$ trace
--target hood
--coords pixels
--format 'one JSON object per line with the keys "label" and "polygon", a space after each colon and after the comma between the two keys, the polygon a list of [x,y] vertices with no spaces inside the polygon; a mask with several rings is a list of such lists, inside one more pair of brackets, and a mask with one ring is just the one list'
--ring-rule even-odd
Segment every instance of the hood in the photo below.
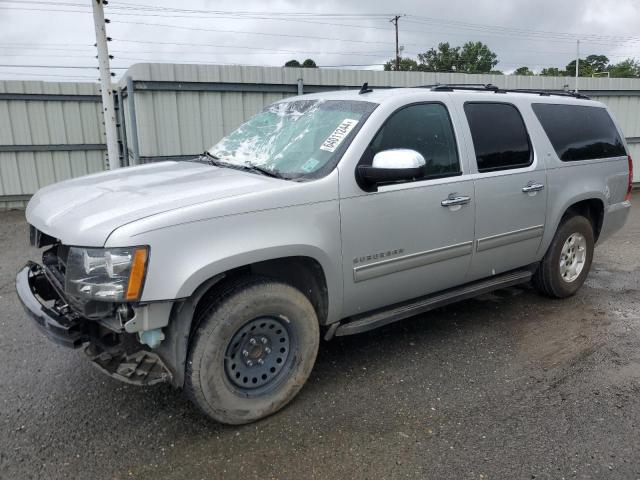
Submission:
{"label": "hood", "polygon": [[245,195],[280,188],[284,181],[251,173],[194,162],[160,162],[141,166],[125,168],[78,178],[51,185],[40,190],[34,195],[27,207],[26,216],[29,223],[45,233],[59,239],[67,245],[92,246],[102,246],[111,232],[122,225],[149,216],[203,202]]}

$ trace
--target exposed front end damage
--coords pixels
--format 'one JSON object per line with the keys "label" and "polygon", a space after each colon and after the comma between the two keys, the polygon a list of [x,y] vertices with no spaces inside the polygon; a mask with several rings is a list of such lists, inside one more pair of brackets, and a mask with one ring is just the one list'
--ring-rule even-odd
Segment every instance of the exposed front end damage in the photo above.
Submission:
{"label": "exposed front end damage", "polygon": [[28,315],[45,335],[57,344],[72,348],[82,348],[95,366],[112,377],[130,384],[149,385],[164,382],[172,382],[173,376],[172,370],[166,363],[145,341],[157,347],[163,338],[161,329],[156,324],[167,324],[172,305],[171,301],[145,305],[113,304],[106,302],[79,302],[65,294],[59,277],[64,274],[58,261],[54,261],[56,251],[48,250],[43,254],[43,266],[30,262],[17,274],[16,283],[17,294]]}

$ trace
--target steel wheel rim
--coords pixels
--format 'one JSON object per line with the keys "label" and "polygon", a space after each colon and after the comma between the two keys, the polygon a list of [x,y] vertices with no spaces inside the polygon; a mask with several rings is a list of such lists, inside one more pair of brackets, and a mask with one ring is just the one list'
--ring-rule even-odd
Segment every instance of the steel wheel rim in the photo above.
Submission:
{"label": "steel wheel rim", "polygon": [[293,356],[290,354],[294,341],[287,319],[274,316],[256,318],[248,322],[236,331],[226,349],[224,360],[224,367],[227,379],[238,392],[247,396],[259,395],[273,388],[285,374]]}
{"label": "steel wheel rim", "polygon": [[586,261],[587,247],[587,242],[585,237],[580,233],[574,231],[566,240],[561,251],[559,263],[561,277],[565,282],[570,283],[576,280],[582,272]]}

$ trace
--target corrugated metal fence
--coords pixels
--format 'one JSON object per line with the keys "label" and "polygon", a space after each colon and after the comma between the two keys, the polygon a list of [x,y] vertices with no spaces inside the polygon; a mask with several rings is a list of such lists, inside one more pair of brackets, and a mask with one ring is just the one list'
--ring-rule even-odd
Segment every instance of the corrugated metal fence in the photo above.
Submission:
{"label": "corrugated metal fence", "polygon": [[[130,68],[117,86],[116,102],[123,164],[130,165],[166,159],[179,159],[191,157],[203,151],[268,104],[295,94],[359,87],[365,82],[375,88],[403,87],[445,83],[490,83],[504,88],[551,89],[575,88],[575,79],[568,77],[537,77],[408,72],[202,65],[138,64]],[[23,200],[42,186],[60,180],[101,170],[105,167],[106,152],[98,89],[96,84],[0,81],[0,207],[23,206]],[[608,105],[618,118],[634,157],[640,159],[640,79],[580,78],[580,91]],[[636,181],[640,181],[640,168],[636,168]]]}
{"label": "corrugated metal fence", "polygon": [[[136,149],[129,148],[129,164],[135,164],[168,159],[192,157],[215,143],[226,134],[270,103],[295,94],[359,87],[366,81],[373,88],[405,87],[444,83],[491,83],[500,87],[509,88],[562,90],[566,86],[572,90],[575,86],[575,79],[570,77],[554,77],[456,74],[447,73],[397,72],[370,71],[202,65],[138,64],[130,68],[120,86],[127,101],[124,110],[128,122],[126,130],[129,147],[135,141]],[[580,78],[580,91],[608,105],[613,111],[621,124],[633,155],[640,159],[640,79]],[[136,121],[133,125],[129,119],[133,104]],[[636,169],[636,181],[640,181],[640,169]]]}
{"label": "corrugated metal fence", "polygon": [[42,186],[62,180],[104,170],[105,145],[100,102],[97,85],[88,83],[52,83],[24,81],[0,81],[0,202],[4,208],[22,207],[29,196]]}

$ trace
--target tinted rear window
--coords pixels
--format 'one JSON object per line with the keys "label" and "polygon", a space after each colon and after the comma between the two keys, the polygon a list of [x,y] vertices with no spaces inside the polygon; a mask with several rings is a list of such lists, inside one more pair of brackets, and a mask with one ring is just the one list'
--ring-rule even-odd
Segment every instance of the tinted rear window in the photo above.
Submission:
{"label": "tinted rear window", "polygon": [[479,172],[484,172],[525,167],[532,163],[532,158],[529,138],[522,117],[514,105],[503,103],[473,103],[469,102],[464,105],[465,112],[470,128]]}
{"label": "tinted rear window", "polygon": [[532,107],[554,148],[559,158],[563,161],[572,161],[625,156],[626,152],[623,143],[615,126],[606,109],[597,107],[555,104],[533,104]]}

